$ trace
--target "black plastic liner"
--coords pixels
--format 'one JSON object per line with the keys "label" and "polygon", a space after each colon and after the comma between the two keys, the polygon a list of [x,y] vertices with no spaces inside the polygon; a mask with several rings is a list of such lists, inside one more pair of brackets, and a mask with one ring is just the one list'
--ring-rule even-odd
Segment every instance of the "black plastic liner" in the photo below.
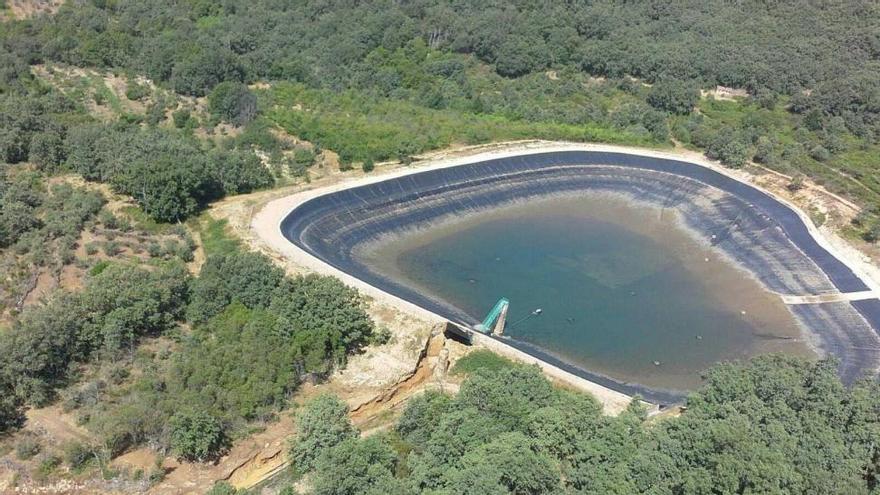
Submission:
{"label": "black plastic liner", "polygon": [[[851,269],[818,244],[796,212],[762,191],[706,167],[687,162],[611,152],[567,151],[515,156],[426,171],[322,195],[300,205],[281,222],[282,234],[297,246],[330,265],[376,287],[459,324],[474,325],[477,319],[446,303],[374,271],[356,257],[357,249],[388,235],[425,226],[448,217],[492,208],[506,203],[559,194],[614,193],[680,213],[687,226],[756,276],[768,289],[786,295],[816,295],[869,290],[865,284]],[[792,312],[815,336],[820,349],[839,358],[841,377],[848,382],[880,367],[880,299],[851,303],[835,303],[818,307],[793,306]],[[525,343],[502,339],[513,346],[585,378],[629,394],[638,393],[650,400],[671,401],[681,393],[647,389],[637,385],[620,383],[569,365]]]}

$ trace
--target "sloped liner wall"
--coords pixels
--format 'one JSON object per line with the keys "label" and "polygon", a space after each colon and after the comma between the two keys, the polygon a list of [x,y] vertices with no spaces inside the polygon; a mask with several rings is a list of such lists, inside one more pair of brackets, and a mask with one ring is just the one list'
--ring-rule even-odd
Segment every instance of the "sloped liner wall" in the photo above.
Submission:
{"label": "sloped liner wall", "polygon": [[[530,198],[591,191],[622,194],[657,206],[677,210],[688,227],[756,276],[769,290],[786,295],[816,295],[869,290],[862,280],[847,266],[818,244],[794,210],[758,189],[700,165],[681,161],[611,152],[569,151],[514,156],[416,173],[318,196],[300,205],[282,221],[282,235],[313,256],[380,289],[460,324],[473,324],[477,321],[456,308],[373,271],[356,257],[357,248],[393,233],[425,226],[450,216],[467,214]],[[880,368],[880,299],[850,303],[846,302],[790,307],[824,352],[839,357],[841,377],[848,382]],[[677,394],[617,382],[572,366],[527,345],[509,341],[522,350],[576,374],[628,394],[640,393],[647,398],[662,401],[675,399]]]}

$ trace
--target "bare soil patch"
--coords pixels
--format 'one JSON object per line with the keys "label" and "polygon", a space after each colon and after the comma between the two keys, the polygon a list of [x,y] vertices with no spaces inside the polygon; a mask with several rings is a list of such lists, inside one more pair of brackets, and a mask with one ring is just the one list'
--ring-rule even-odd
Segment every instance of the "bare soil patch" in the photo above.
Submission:
{"label": "bare soil patch", "polygon": [[[27,19],[39,15],[55,13],[64,2],[64,0],[6,0],[7,16],[13,19]],[[2,12],[0,12],[0,21],[3,17]]]}

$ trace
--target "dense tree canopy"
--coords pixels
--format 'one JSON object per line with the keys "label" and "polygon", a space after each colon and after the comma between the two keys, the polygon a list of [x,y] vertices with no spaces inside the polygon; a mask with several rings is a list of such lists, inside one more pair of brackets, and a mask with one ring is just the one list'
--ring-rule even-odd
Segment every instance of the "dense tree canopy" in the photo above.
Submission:
{"label": "dense tree canopy", "polygon": [[[489,372],[478,370],[466,380],[459,395],[451,398],[433,391],[411,400],[392,434],[361,440],[349,439],[320,447],[316,463],[301,461],[299,467],[311,469],[317,493],[348,494],[383,493],[598,493],[741,493],[874,493],[877,488],[877,460],[880,453],[880,402],[877,382],[863,382],[848,391],[836,377],[833,362],[806,363],[794,359],[775,356],[757,358],[750,364],[724,364],[710,371],[706,385],[688,398],[687,411],[680,416],[648,421],[643,409],[635,404],[616,418],[603,416],[597,403],[589,397],[552,388],[536,369],[517,365]],[[348,431],[349,426],[340,426],[339,412],[322,416],[323,426],[315,427],[315,417],[309,418],[308,430]]]}
{"label": "dense tree canopy", "polygon": [[270,303],[274,292],[281,282],[284,275],[282,270],[267,262],[266,258],[256,253],[237,253],[230,255],[211,256],[202,268],[200,275],[192,284],[192,300],[190,304],[188,317],[191,321],[202,323],[219,313],[235,299],[250,308],[266,308]]}
{"label": "dense tree canopy", "polygon": [[132,196],[147,214],[160,221],[175,221],[188,217],[208,201],[229,193],[246,192],[272,184],[273,180],[269,172],[253,154],[246,155],[239,151],[207,153],[193,140],[168,131],[158,129],[142,131],[136,127],[95,125],[76,128],[70,135],[68,166],[89,179],[109,182],[118,192]]}
{"label": "dense tree canopy", "polygon": [[820,5],[806,1],[766,3],[681,0],[669,2],[603,2],[547,5],[524,1],[396,3],[379,0],[359,3],[310,1],[295,6],[271,1],[251,2],[246,9],[229,2],[221,4],[125,1],[63,8],[59,14],[37,22],[30,43],[6,42],[23,61],[45,58],[81,65],[127,67],[169,84],[179,93],[204,96],[219,83],[269,79],[293,79],[337,88],[368,84],[407,85],[407,73],[389,72],[369,58],[379,50],[395,50],[418,37],[432,48],[473,54],[505,76],[518,76],[550,67],[568,66],[606,77],[636,76],[648,80],[680,80],[794,94],[803,89],[817,89],[813,99],[827,114],[844,115],[853,126],[876,124],[877,109],[871,102],[877,90],[876,78],[871,77],[878,59],[876,32],[877,4],[864,0]]}
{"label": "dense tree canopy", "polygon": [[[220,194],[244,192],[272,183],[249,148],[272,154],[278,145],[268,132],[246,132],[236,142],[247,154],[201,156],[198,144],[168,144],[150,168],[128,156],[114,182],[98,156],[101,146],[82,149],[81,118],[54,118],[74,111],[72,99],[49,90],[26,69],[30,63],[61,63],[147,75],[152,81],[181,95],[207,96],[214,118],[257,129],[269,122],[339,155],[342,167],[388,159],[407,161],[416,153],[453,144],[529,138],[663,145],[671,139],[706,150],[709,156],[737,168],[754,159],[781,173],[811,176],[830,189],[872,204],[880,200],[880,182],[871,171],[871,158],[880,148],[880,85],[878,81],[877,4],[868,0],[819,4],[805,0],[789,2],[723,1],[540,3],[525,1],[456,2],[308,1],[294,5],[272,0],[249,2],[246,9],[233,3],[121,1],[67,4],[54,15],[12,24],[0,37],[5,62],[0,87],[0,156],[11,163],[29,159],[49,171],[65,161],[94,180],[111,180],[120,191],[134,194],[157,219],[177,221]],[[750,96],[730,105],[700,102],[698,88],[710,89],[719,84],[745,90]],[[139,122],[154,127],[164,118],[164,106],[155,101]],[[182,108],[175,111],[175,126],[185,131],[198,123]],[[875,217],[856,227],[867,237],[880,223]],[[93,130],[87,141],[102,142],[102,130]],[[270,89],[249,89],[248,84],[268,81]],[[165,179],[135,180],[144,171]],[[184,158],[178,170],[167,164]]]}
{"label": "dense tree canopy", "polygon": [[[111,400],[96,400],[90,389],[108,386],[105,380],[90,382],[64,402],[88,418],[88,425],[107,451],[115,455],[141,444],[170,449],[179,457],[197,461],[214,459],[228,444],[228,439],[246,430],[250,422],[272,420],[307,376],[319,378],[344,364],[347,353],[359,352],[371,337],[374,328],[357,293],[334,278],[313,276],[288,278],[263,255],[232,250],[226,254],[209,256],[200,275],[190,280],[176,263],[156,270],[111,265],[105,268],[82,294],[69,295],[27,314],[20,327],[7,337],[0,333],[0,349],[15,348],[8,353],[9,363],[0,357],[0,379],[9,376],[18,395],[32,402],[43,402],[57,386],[64,385],[71,362],[95,361],[127,352],[131,359],[139,359],[130,349],[136,340],[164,332],[178,340],[173,354],[146,360],[140,373],[105,379],[121,381]],[[194,328],[184,332],[174,324],[185,315]]]}
{"label": "dense tree canopy", "polygon": [[187,273],[180,264],[172,263],[150,272],[139,267],[114,265],[104,270],[89,282],[83,292],[60,295],[44,304],[29,309],[9,332],[0,333],[0,375],[11,381],[15,395],[33,404],[44,404],[53,397],[55,388],[66,383],[73,363],[89,361],[101,354],[112,356],[124,351],[129,351],[139,338],[167,330],[181,317],[186,298]]}

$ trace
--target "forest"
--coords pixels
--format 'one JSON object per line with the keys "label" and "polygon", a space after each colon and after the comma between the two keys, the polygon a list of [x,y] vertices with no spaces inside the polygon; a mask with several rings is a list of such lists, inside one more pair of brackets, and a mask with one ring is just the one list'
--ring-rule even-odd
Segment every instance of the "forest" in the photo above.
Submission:
{"label": "forest", "polygon": [[[569,3],[428,1],[255,1],[244,7],[233,1],[137,2],[120,0],[84,2],[63,6],[56,14],[8,24],[0,39],[3,49],[1,153],[9,163],[25,160],[71,166],[82,117],[64,116],[65,106],[30,74],[32,64],[66,64],[146,77],[178,96],[208,97],[213,122],[191,121],[180,106],[174,120],[185,130],[221,120],[253,128],[252,139],[237,143],[234,148],[276,151],[277,143],[260,131],[272,124],[339,154],[343,166],[389,159],[408,160],[418,153],[455,144],[526,138],[540,138],[667,146],[674,140],[737,168],[751,161],[793,176],[805,175],[866,205],[866,214],[852,227],[870,241],[880,234],[876,213],[880,184],[871,169],[880,133],[880,83],[876,77],[880,47],[877,4],[868,0],[829,3],[698,0]],[[189,179],[185,171],[175,170],[177,187],[149,208],[157,218],[180,219],[222,191],[245,191],[268,183],[241,156],[186,157],[200,181]],[[174,102],[158,101],[141,117],[122,115],[127,125],[156,125]],[[731,102],[700,98],[700,92],[718,85],[741,89],[747,95]],[[163,143],[162,153],[186,155],[198,146],[178,144],[167,132],[139,138]],[[125,175],[106,170],[96,176],[124,192],[136,187]],[[223,185],[203,184],[204,176],[229,167],[237,170]],[[133,86],[129,96],[139,97],[144,88]],[[245,87],[261,81],[272,82],[267,86]],[[161,168],[163,159],[146,165]]]}
{"label": "forest", "polygon": [[[380,339],[364,309],[362,297],[336,279],[312,275],[291,279],[264,256],[235,249],[210,255],[199,275],[192,278],[179,258],[133,263],[116,262],[94,265],[82,291],[61,293],[41,304],[25,308],[12,327],[0,334],[0,387],[4,392],[0,410],[0,427],[11,430],[22,422],[24,408],[60,402],[64,410],[76,414],[96,437],[93,443],[76,447],[87,452],[85,462],[94,454],[109,459],[142,444],[192,460],[208,461],[223,453],[229,442],[246,431],[251,421],[269,419],[286,407],[288,399],[304,379],[325,377],[330,371],[345,364],[347,356]],[[193,436],[210,434],[206,444],[192,441]],[[152,343],[162,350],[148,352],[145,343]],[[180,327],[184,322],[194,327],[191,333]]]}
{"label": "forest", "polygon": [[757,358],[748,364],[726,364],[709,371],[705,387],[689,396],[687,412],[675,418],[649,419],[637,401],[618,417],[603,416],[597,402],[590,397],[555,388],[534,368],[476,354],[466,357],[455,366],[467,369],[469,375],[456,396],[431,391],[411,401],[391,431],[362,437],[348,420],[346,405],[330,394],[316,398],[297,413],[300,430],[291,443],[291,456],[312,481],[313,493],[322,495],[438,493],[483,494],[589,493],[594,494],[877,493],[880,396],[877,383],[866,381],[846,390],[836,377],[833,362],[807,363],[777,356]]}
{"label": "forest", "polygon": [[[236,442],[283,415],[295,414],[298,432],[290,440],[286,495],[302,480],[316,494],[501,493],[697,493],[880,493],[880,389],[869,379],[846,389],[837,378],[833,361],[808,362],[777,356],[720,365],[707,372],[705,386],[687,397],[685,414],[650,419],[636,400],[620,417],[604,416],[593,398],[552,386],[537,370],[478,352],[461,360],[453,371],[464,380],[457,395],[431,391],[411,401],[389,430],[364,435],[355,428],[343,401],[326,393],[296,409],[293,398],[305,382],[320,383],[360,352],[389,338],[369,316],[365,297],[333,277],[288,275],[265,256],[250,252],[218,222],[200,216],[212,201],[305,180],[330,151],[342,173],[358,167],[367,174],[380,162],[410,163],[423,153],[452,146],[524,139],[562,140],[697,150],[731,168],[768,169],[788,175],[795,189],[807,178],[863,207],[844,234],[876,243],[880,238],[880,4],[874,1],[659,0],[571,2],[431,0],[253,0],[86,0],[65,2],[53,13],[18,19],[0,16],[0,341],[0,440],[15,438],[15,459],[34,461],[43,480],[64,467],[74,474],[93,467],[112,479],[111,459],[141,447],[191,463],[215,463]],[[56,406],[89,432],[89,440],[51,446],[19,433],[30,409]],[[43,273],[60,282],[47,298],[29,300]],[[160,464],[139,476],[154,484],[165,476]],[[238,493],[228,484],[218,483],[213,495]],[[718,86],[730,87],[734,97],[713,97]],[[206,259],[194,269],[198,243]]]}

